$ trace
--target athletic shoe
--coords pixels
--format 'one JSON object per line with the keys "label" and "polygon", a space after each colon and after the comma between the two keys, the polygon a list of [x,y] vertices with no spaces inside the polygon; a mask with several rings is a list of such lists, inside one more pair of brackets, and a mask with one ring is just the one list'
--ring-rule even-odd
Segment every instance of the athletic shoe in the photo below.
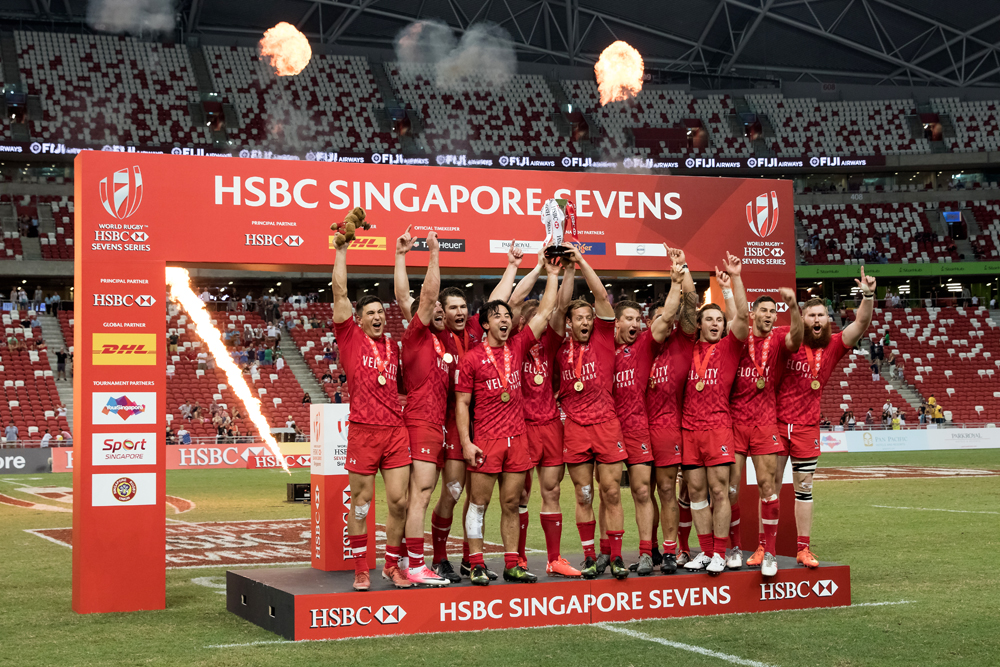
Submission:
{"label": "athletic shoe", "polygon": [[716,575],[722,572],[726,569],[726,560],[720,555],[716,553],[713,556],[711,560],[705,569],[711,574]]}
{"label": "athletic shoe", "polygon": [[692,560],[690,552],[685,550],[681,552],[676,558],[676,562],[679,567],[684,566]]}
{"label": "athletic shoe", "polygon": [[596,569],[597,576],[603,575],[607,568],[611,562],[610,555],[602,553],[598,555],[595,565]]}
{"label": "athletic shoe", "polygon": [[798,552],[796,559],[797,562],[811,569],[814,569],[818,567],[819,563],[814,554],[810,551],[809,547]]}
{"label": "athletic shoe", "polygon": [[756,567],[760,566],[764,558],[765,552],[764,546],[759,545],[753,555],[747,560],[746,565],[749,567]]}
{"label": "athletic shoe", "polygon": [[765,577],[772,577],[776,575],[778,571],[777,563],[775,557],[769,553],[765,553],[761,565],[761,574]]}
{"label": "athletic shoe", "polygon": [[439,576],[425,565],[420,568],[415,570],[411,569],[407,571],[407,577],[409,581],[416,585],[422,585],[432,587],[439,587],[448,586],[451,582],[447,579]]}
{"label": "athletic shoe", "polygon": [[632,572],[636,572],[638,568],[639,564],[639,562],[638,561],[631,563],[628,567],[629,571]]}
{"label": "athletic shoe", "polygon": [[353,587],[355,591],[368,591],[370,587],[370,576],[368,570],[356,571]]}
{"label": "athletic shoe", "polygon": [[490,583],[486,568],[482,566],[477,565],[471,569],[470,576],[471,583],[474,585],[485,586]]}
{"label": "athletic shoe", "polygon": [[460,575],[463,577],[471,577],[471,566],[469,561],[462,560],[460,563]]}
{"label": "athletic shoe", "polygon": [[581,562],[581,576],[585,579],[594,579],[598,576],[596,569],[596,560],[588,556],[582,564]]}
{"label": "athletic shoe", "polygon": [[712,559],[703,552],[697,556],[685,563],[684,568],[690,571],[699,571],[705,569]]}
{"label": "athletic shoe", "polygon": [[743,563],[741,550],[735,547],[731,547],[728,551],[725,557],[726,567],[733,570],[737,570],[742,568]]}
{"label": "athletic shoe", "polygon": [[663,559],[663,555],[660,553],[658,545],[654,543],[651,554],[652,562],[653,566],[661,566]]}
{"label": "athletic shoe", "polygon": [[396,588],[403,589],[412,587],[413,583],[405,576],[398,566],[390,566],[386,565],[383,569],[381,575],[383,579],[391,581]]}
{"label": "athletic shoe", "polygon": [[528,566],[526,558],[524,557],[519,556],[518,559],[517,565],[526,571],[528,570]]}
{"label": "athletic shoe", "polygon": [[461,576],[456,573],[455,572],[449,560],[445,559],[436,564],[434,569],[435,569],[436,574],[446,579],[452,583],[461,583]]}
{"label": "athletic shoe", "polygon": [[556,576],[570,578],[577,578],[581,577],[581,572],[570,565],[562,556],[548,563],[546,569],[547,576]]}
{"label": "athletic shoe", "polygon": [[641,554],[639,560],[637,569],[635,571],[640,576],[647,576],[653,573],[654,565],[652,556],[647,554]]}
{"label": "athletic shoe", "polygon": [[519,565],[512,568],[508,568],[504,570],[503,575],[504,581],[519,583],[537,583],[537,576],[527,571]]}
{"label": "athletic shoe", "polygon": [[675,555],[667,553],[669,554],[663,554],[660,570],[662,574],[674,574],[677,570],[678,566],[678,562]]}
{"label": "athletic shoe", "polygon": [[612,576],[619,580],[623,580],[627,578],[629,574],[629,569],[625,566],[621,556],[617,557],[609,563]]}
{"label": "athletic shoe", "polygon": [[485,566],[486,574],[490,581],[495,581],[500,577],[496,572],[492,570]]}

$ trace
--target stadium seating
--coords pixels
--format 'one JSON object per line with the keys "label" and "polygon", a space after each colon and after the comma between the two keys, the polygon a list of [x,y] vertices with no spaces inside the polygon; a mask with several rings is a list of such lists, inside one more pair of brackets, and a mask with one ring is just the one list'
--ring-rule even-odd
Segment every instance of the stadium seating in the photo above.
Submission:
{"label": "stadium seating", "polygon": [[996,151],[1000,145],[1000,125],[997,118],[997,110],[1000,103],[996,100],[963,102],[956,98],[932,98],[930,102],[933,109],[939,113],[951,116],[956,133],[956,137],[946,137],[945,140],[953,152],[962,153]]}
{"label": "stadium seating", "polygon": [[186,46],[146,42],[121,36],[16,31],[15,36],[21,73],[29,93],[40,98],[44,112],[43,120],[30,120],[31,134],[49,141],[83,143],[91,145],[116,144],[183,146],[206,145],[211,142],[207,129],[192,124],[187,105],[200,99]]}
{"label": "stadium seating", "polygon": [[11,420],[19,428],[21,440],[39,440],[48,428],[54,429],[53,437],[59,434],[57,430],[69,430],[69,425],[65,417],[56,417],[56,411],[60,401],[47,355],[44,351],[32,349],[10,350],[6,344],[6,339],[12,335],[22,342],[26,340],[41,341],[41,328],[22,330],[18,319],[29,317],[34,311],[20,311],[3,312],[4,342],[0,349],[0,376],[3,382],[4,397],[0,404],[0,421],[5,427]]}
{"label": "stadium seating", "polygon": [[299,75],[292,77],[276,77],[266,60],[261,60],[255,48],[207,46],[203,49],[217,92],[236,109],[240,120],[239,128],[227,128],[228,134],[239,146],[258,147],[274,150],[381,152],[398,150],[398,141],[390,132],[379,132],[375,112],[384,105],[366,57],[314,54],[309,64]]}
{"label": "stadium seating", "polygon": [[978,200],[965,203],[978,224],[980,230],[980,234],[970,235],[969,239],[978,260],[989,260],[1000,257],[1000,200]]}

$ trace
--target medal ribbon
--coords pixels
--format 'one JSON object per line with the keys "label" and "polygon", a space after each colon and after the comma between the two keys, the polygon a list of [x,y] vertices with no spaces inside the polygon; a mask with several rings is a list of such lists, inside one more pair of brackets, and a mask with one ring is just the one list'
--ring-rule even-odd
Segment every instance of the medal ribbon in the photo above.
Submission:
{"label": "medal ribbon", "polygon": [[818,380],[818,376],[820,371],[823,349],[814,350],[805,344],[804,346],[809,365],[810,372],[814,380]]}
{"label": "medal ribbon", "polygon": [[710,360],[714,353],[717,343],[715,344],[711,344],[707,353],[703,357],[699,357],[697,346],[695,348],[693,352],[695,370],[696,374],[695,381],[703,380]]}
{"label": "medal ribbon", "polygon": [[573,241],[578,242],[576,219],[575,206],[572,202],[568,202],[565,210],[567,223],[565,226],[570,232]]}
{"label": "medal ribbon", "polygon": [[574,340],[571,334],[569,337],[569,352],[570,362],[573,366],[575,379],[582,382],[582,364],[585,346],[581,346],[581,349],[579,358],[574,360]]}
{"label": "medal ribbon", "polygon": [[508,393],[508,388],[509,376],[511,369],[511,363],[512,355],[508,347],[505,343],[503,347],[504,353],[504,372],[501,373],[499,366],[487,341],[483,343],[484,348],[487,356],[500,377],[502,389],[502,393]]}
{"label": "medal ribbon", "polygon": [[749,355],[753,364],[756,369],[758,374],[758,378],[763,378],[765,374],[765,370],[767,366],[769,348],[773,332],[768,334],[768,336],[764,339],[761,363],[762,364],[758,365],[755,356],[755,338],[751,330],[749,337]]}
{"label": "medal ribbon", "polygon": [[540,355],[539,350],[541,343],[537,343],[529,349],[529,356],[531,357],[533,369],[532,374],[542,374],[543,370],[542,363],[539,358]]}
{"label": "medal ribbon", "polygon": [[454,340],[458,349],[458,359],[463,359],[468,347],[467,331],[463,329],[461,337],[453,332],[449,332]]}
{"label": "medal ribbon", "polygon": [[391,356],[388,337],[384,336],[386,351],[386,361],[383,361],[381,357],[377,346],[374,340],[367,336],[366,338],[370,344],[376,361],[376,365],[379,375],[384,375],[386,369],[391,358]]}
{"label": "medal ribbon", "polygon": [[443,358],[445,353],[443,346],[439,340],[437,336],[432,334],[431,338],[433,342],[434,348],[439,358]]}

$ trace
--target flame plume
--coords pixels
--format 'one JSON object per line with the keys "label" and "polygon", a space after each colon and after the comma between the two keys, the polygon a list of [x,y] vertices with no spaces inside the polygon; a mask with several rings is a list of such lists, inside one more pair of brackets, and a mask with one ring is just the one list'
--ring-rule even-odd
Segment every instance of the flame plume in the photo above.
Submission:
{"label": "flame plume", "polygon": [[190,316],[195,325],[196,333],[208,347],[218,366],[226,375],[229,385],[244,405],[248,415],[271,452],[281,464],[282,468],[290,474],[290,471],[275,439],[270,432],[270,427],[262,413],[260,400],[252,394],[241,372],[227,352],[221,333],[213,324],[204,303],[191,288],[188,271],[182,268],[167,267],[166,272],[166,281],[170,289],[170,299],[181,305]]}
{"label": "flame plume", "polygon": [[308,65],[312,55],[312,49],[303,33],[287,22],[281,22],[265,32],[259,43],[259,48],[261,55],[270,59],[270,63],[276,75],[280,76],[297,75]]}
{"label": "flame plume", "polygon": [[600,102],[602,106],[612,102],[628,100],[638,95],[642,88],[644,68],[642,57],[637,50],[625,42],[620,40],[614,42],[604,50],[595,66],[596,77],[601,98]]}

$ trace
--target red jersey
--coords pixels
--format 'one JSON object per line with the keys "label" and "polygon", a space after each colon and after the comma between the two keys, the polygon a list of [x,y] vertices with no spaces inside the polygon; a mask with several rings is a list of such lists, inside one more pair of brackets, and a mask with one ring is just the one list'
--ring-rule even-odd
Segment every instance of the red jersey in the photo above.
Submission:
{"label": "red jersey", "polygon": [[[459,364],[455,392],[470,393],[475,407],[474,430],[477,439],[496,439],[512,437],[526,432],[524,417],[521,378],[520,371],[527,349],[536,343],[533,331],[527,327],[507,341],[503,347],[490,348],[496,367],[486,352],[486,342],[469,349]],[[510,351],[510,371],[506,372],[505,349]],[[503,402],[501,396],[505,390],[510,396],[510,400]],[[505,372],[507,376],[506,388],[501,378]]]}
{"label": "red jersey", "polygon": [[[580,346],[570,335],[556,354],[560,376],[559,400],[568,418],[581,425],[589,425],[606,422],[616,417],[612,392],[615,365],[614,320],[595,319],[588,344]],[[576,368],[579,367],[584,389],[579,393],[573,388],[577,380]]]}
{"label": "red jersey", "polygon": [[[563,340],[551,327],[548,326],[540,339],[526,351],[521,366],[521,391],[524,402],[524,414],[526,422],[545,423],[559,418],[559,411],[555,398],[552,383],[555,356]],[[540,384],[536,382],[536,376],[541,376],[542,380]]]}
{"label": "red jersey", "polygon": [[[729,403],[729,398],[741,356],[745,344],[731,332],[713,346],[703,341],[695,343],[692,355],[692,361],[687,377],[684,394],[682,428],[688,430],[706,430],[732,427]],[[697,391],[698,382],[704,382],[703,391]],[[699,373],[699,359],[704,365],[704,372]],[[706,361],[704,356],[711,355]]]}
{"label": "red jersey", "polygon": [[654,383],[652,387],[647,388],[646,397],[648,420],[650,427],[680,428],[685,385],[692,358],[692,352],[695,341],[694,335],[684,333],[679,325],[661,346],[653,361],[650,376]]}
{"label": "red jersey", "polygon": [[[820,416],[820,400],[822,389],[840,360],[850,349],[843,344],[842,332],[833,335],[829,344],[821,350],[811,350],[804,343],[794,355],[787,356],[777,395],[777,418],[780,423],[807,426],[819,425]],[[809,357],[811,353],[813,364],[819,355],[820,366],[818,376],[814,377]],[[815,378],[821,385],[819,389],[813,390],[811,384]]]}
{"label": "red jersey", "polygon": [[[453,332],[447,328],[437,334],[439,338],[444,344],[446,349],[456,359],[455,372],[456,379],[458,373],[457,368],[468,350],[481,344],[483,336],[483,331],[477,317],[470,317],[466,318],[466,325],[463,332],[457,333]],[[450,430],[457,429],[455,413],[455,398],[453,392],[449,392],[447,400],[446,419],[446,428]]]}
{"label": "red jersey", "polygon": [[647,329],[641,332],[634,343],[630,345],[621,344],[616,346],[615,355],[615,371],[613,393],[615,408],[623,432],[635,429],[644,430],[648,428],[647,408],[645,398],[653,357],[659,350],[660,346],[653,338],[651,330]]}
{"label": "red jersey", "polygon": [[[392,339],[384,335],[376,341],[368,337],[353,318],[334,325],[336,341],[340,351],[340,359],[346,373],[351,396],[350,413],[350,422],[391,426],[403,425],[401,414],[402,410],[397,391],[397,371],[400,357],[398,346]],[[384,384],[378,383],[380,362],[382,375],[387,380]],[[372,343],[378,352],[373,351]]]}
{"label": "red jersey", "polygon": [[[749,426],[769,426],[777,423],[776,410],[776,395],[780,372],[788,356],[788,351],[785,342],[791,327],[774,327],[771,332],[769,338],[759,338],[750,333],[744,346],[730,400],[730,409],[734,423]],[[757,385],[759,376],[765,379],[765,386],[759,389]],[[750,346],[752,340],[754,344],[754,359],[750,355]],[[763,357],[765,344],[768,348],[766,363]],[[759,373],[757,365],[763,370],[763,376]]]}
{"label": "red jersey", "polygon": [[420,420],[443,426],[445,422],[447,400],[451,371],[457,364],[452,354],[452,364],[445,362],[443,355],[447,353],[444,345],[435,334],[432,328],[422,322],[418,316],[414,316],[402,337],[402,360],[404,372],[403,377],[408,399],[403,411],[404,421]]}

